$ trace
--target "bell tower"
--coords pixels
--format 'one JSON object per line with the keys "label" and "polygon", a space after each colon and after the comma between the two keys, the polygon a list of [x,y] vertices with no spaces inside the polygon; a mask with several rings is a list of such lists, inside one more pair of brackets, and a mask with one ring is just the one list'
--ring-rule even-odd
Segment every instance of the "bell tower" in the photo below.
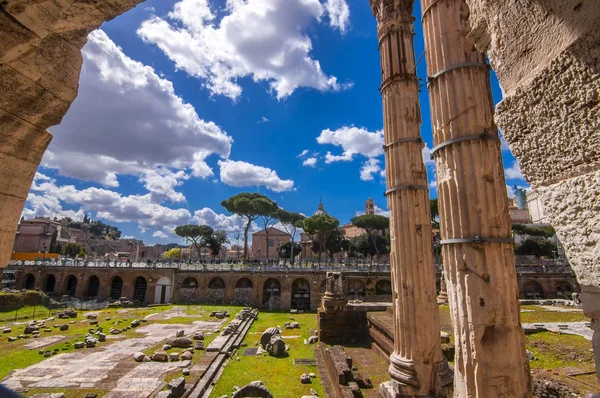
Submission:
{"label": "bell tower", "polygon": [[374,201],[369,197],[366,201],[366,213],[364,214],[371,215],[375,214],[374,205]]}

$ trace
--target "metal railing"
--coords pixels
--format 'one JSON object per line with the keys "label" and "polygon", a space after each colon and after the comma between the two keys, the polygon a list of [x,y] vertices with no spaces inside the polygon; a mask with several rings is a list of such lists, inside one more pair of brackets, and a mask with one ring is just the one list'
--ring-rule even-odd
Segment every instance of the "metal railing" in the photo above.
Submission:
{"label": "metal railing", "polygon": [[[288,259],[280,259],[276,258],[243,262],[236,260],[221,260],[188,262],[166,261],[144,261],[140,262],[122,261],[98,261],[63,259],[41,259],[24,261],[20,260],[12,260],[7,264],[11,268],[17,268],[25,266],[48,267],[106,268],[125,269],[139,268],[148,269],[171,269],[180,271],[203,272],[325,272],[329,271],[350,273],[371,272],[385,273],[390,272],[390,265],[386,263],[379,263],[362,258],[349,258],[335,261],[315,258],[303,259],[292,264]],[[552,260],[527,262],[527,258],[521,258],[517,257],[516,274],[574,274],[568,262]],[[442,264],[436,261],[435,270],[439,275],[442,271]]]}

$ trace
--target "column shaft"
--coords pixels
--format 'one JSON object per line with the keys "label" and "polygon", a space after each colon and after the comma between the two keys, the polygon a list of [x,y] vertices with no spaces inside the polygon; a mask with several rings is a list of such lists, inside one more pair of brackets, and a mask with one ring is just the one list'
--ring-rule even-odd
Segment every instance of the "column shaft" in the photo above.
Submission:
{"label": "column shaft", "polygon": [[464,0],[421,0],[423,20],[434,143],[433,155],[436,159],[437,181],[444,266],[457,346],[455,365],[455,393],[457,397],[528,397],[532,395],[529,365],[525,355],[524,337],[520,322],[520,311],[508,202],[498,134],[493,119],[493,106],[488,68],[484,57],[467,37],[469,12]]}
{"label": "column shaft", "polygon": [[382,74],[382,91],[386,158],[386,173],[388,206],[390,210],[391,264],[394,322],[394,351],[390,358],[390,372],[393,382],[382,384],[381,393],[387,397],[445,396],[447,392],[444,386],[451,383],[452,377],[441,351],[440,336],[433,258],[432,233],[427,175],[422,156],[423,143],[420,137],[420,125],[421,121],[413,42],[413,32],[412,1],[371,0],[371,5],[378,22],[378,34]]}

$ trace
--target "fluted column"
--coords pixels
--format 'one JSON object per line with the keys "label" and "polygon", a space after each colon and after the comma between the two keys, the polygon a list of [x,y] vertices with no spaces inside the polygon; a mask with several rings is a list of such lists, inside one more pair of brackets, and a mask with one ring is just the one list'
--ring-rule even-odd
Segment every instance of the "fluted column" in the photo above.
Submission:
{"label": "fluted column", "polygon": [[469,10],[463,0],[421,0],[423,20],[434,143],[433,154],[436,164],[441,234],[445,272],[456,341],[455,377],[454,388],[457,397],[528,397],[532,395],[529,365],[525,355],[524,337],[520,322],[520,310],[507,195],[499,139],[493,119],[493,109],[488,66],[484,57],[467,37]]}
{"label": "fluted column", "polygon": [[452,382],[452,376],[441,352],[432,245],[432,233],[427,175],[422,156],[423,143],[420,137],[420,125],[421,121],[413,42],[413,1],[401,0],[370,0],[371,6],[378,23],[378,38],[381,59],[385,149],[388,206],[390,210],[391,264],[394,322],[394,351],[390,358],[391,364],[389,370],[392,380],[381,385],[380,392],[387,397],[414,397],[447,396],[446,386]]}

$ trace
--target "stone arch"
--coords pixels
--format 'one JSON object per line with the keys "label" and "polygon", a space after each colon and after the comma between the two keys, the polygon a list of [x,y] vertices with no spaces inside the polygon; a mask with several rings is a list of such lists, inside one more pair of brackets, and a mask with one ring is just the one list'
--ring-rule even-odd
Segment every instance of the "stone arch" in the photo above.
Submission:
{"label": "stone arch", "polygon": [[225,283],[223,279],[219,277],[215,277],[210,280],[208,285],[208,289],[225,289]]}
{"label": "stone arch", "polygon": [[252,281],[248,278],[244,277],[237,280],[235,287],[235,304],[246,305],[251,305],[253,301],[253,294],[254,290]]}
{"label": "stone arch", "polygon": [[306,279],[302,278],[296,278],[292,284],[291,301],[291,308],[299,310],[310,310],[310,283]]}
{"label": "stone arch", "polygon": [[199,284],[197,279],[188,275],[183,281],[179,290],[179,301],[183,303],[195,303],[199,302],[198,291]]}
{"label": "stone arch", "polygon": [[278,310],[281,308],[281,284],[278,279],[273,278],[269,278],[264,282],[263,289],[263,307],[271,311]]}
{"label": "stone arch", "polygon": [[154,302],[156,304],[163,304],[171,302],[172,290],[172,286],[170,278],[163,276],[158,279],[156,283],[155,289]]}
{"label": "stone arch", "polygon": [[111,282],[110,298],[117,300],[121,297],[122,293],[123,285],[123,281],[121,277],[119,276],[114,276]]}
{"label": "stone arch", "polygon": [[351,279],[348,281],[347,296],[349,300],[359,300],[364,301],[366,296],[366,288],[365,283],[360,280],[355,279]]}
{"label": "stone arch", "polygon": [[225,300],[225,283],[223,279],[219,277],[213,277],[209,282],[207,292],[207,302],[213,304],[223,304]]}
{"label": "stone arch", "polygon": [[534,280],[530,279],[523,282],[522,289],[522,295],[526,298],[541,299],[545,297],[544,290],[541,284]]}
{"label": "stone arch", "polygon": [[147,280],[143,277],[142,276],[138,276],[134,281],[134,287],[133,300],[137,300],[141,302],[144,302],[146,297],[147,284]]}
{"label": "stone arch", "polygon": [[52,274],[48,274],[44,279],[43,287],[43,291],[47,293],[54,293],[54,292],[56,285],[56,277]]}
{"label": "stone arch", "polygon": [[564,280],[560,281],[555,284],[555,289],[557,298],[561,298],[572,299],[572,295],[575,290],[571,284],[568,281]]}
{"label": "stone arch", "polygon": [[187,277],[183,280],[181,288],[188,288],[197,289],[198,287],[198,282],[196,278],[192,277]]}
{"label": "stone arch", "polygon": [[391,302],[392,298],[392,293],[391,282],[388,280],[379,280],[376,284],[375,288],[376,298],[377,301],[386,302]]}
{"label": "stone arch", "polygon": [[242,288],[246,289],[250,288],[251,290],[253,287],[253,285],[251,280],[245,277],[238,279],[236,283],[236,289],[242,289]]}
{"label": "stone arch", "polygon": [[35,286],[35,276],[29,272],[24,279],[24,286],[23,284],[24,289],[29,290],[33,290]]}
{"label": "stone arch", "polygon": [[65,291],[68,296],[74,296],[76,291],[78,280],[77,282],[77,277],[73,275],[69,275],[67,278],[65,287]]}
{"label": "stone arch", "polygon": [[88,279],[87,283],[86,292],[85,296],[93,298],[97,297],[99,292],[100,282],[99,278],[95,275],[91,275]]}

